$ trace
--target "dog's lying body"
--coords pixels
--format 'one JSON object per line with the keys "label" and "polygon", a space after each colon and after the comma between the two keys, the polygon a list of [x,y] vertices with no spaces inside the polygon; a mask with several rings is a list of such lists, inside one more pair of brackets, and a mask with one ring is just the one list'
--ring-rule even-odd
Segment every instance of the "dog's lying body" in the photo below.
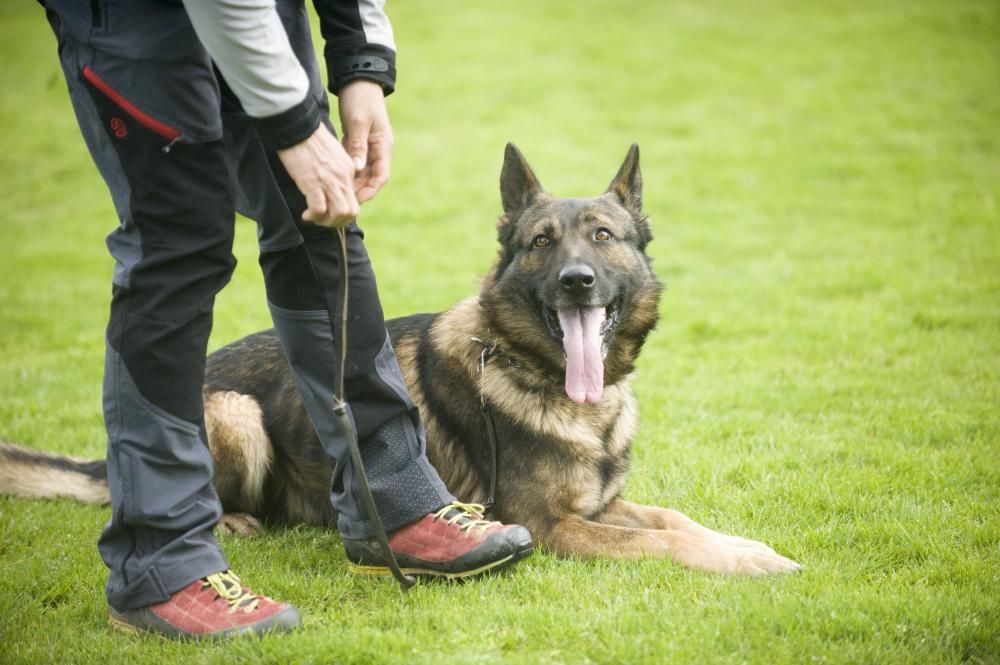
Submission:
{"label": "dog's lying body", "polygon": [[[630,386],[634,360],[657,319],[660,285],[651,271],[645,247],[652,235],[641,209],[641,178],[635,145],[606,193],[593,199],[559,199],[546,194],[518,150],[508,145],[500,183],[505,214],[498,224],[501,252],[480,293],[442,313],[410,316],[388,322],[389,331],[413,401],[419,407],[427,432],[428,456],[451,491],[462,501],[485,502],[495,468],[486,417],[492,419],[496,434],[495,519],[528,527],[537,543],[560,554],[622,557],[661,556],[693,568],[724,573],[759,574],[793,571],[799,566],[758,542],[716,533],[672,510],[630,503],[621,498],[639,411]],[[257,519],[334,526],[336,517],[328,499],[332,462],[323,451],[294,384],[275,334],[269,330],[236,342],[209,356],[204,394],[206,427],[215,465],[214,482],[227,515],[223,526],[236,532],[259,529]],[[35,496],[64,494],[91,501],[101,490],[92,465],[74,479],[60,478],[61,489],[30,478],[55,466],[70,470],[76,462],[0,445],[0,492]]]}

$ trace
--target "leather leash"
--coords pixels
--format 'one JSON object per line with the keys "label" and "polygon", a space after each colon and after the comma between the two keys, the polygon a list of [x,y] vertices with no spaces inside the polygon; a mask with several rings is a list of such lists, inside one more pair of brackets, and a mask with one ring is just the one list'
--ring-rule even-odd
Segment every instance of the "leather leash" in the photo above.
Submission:
{"label": "leather leash", "polygon": [[495,503],[498,469],[498,451],[499,447],[495,423],[490,405],[486,398],[484,382],[486,363],[494,356],[506,358],[508,365],[521,369],[526,369],[517,363],[514,359],[500,351],[496,340],[489,343],[478,337],[469,338],[483,347],[477,367],[479,378],[480,409],[484,422],[487,434],[487,440],[490,448],[491,466],[488,496],[484,503],[486,513],[494,507]]}

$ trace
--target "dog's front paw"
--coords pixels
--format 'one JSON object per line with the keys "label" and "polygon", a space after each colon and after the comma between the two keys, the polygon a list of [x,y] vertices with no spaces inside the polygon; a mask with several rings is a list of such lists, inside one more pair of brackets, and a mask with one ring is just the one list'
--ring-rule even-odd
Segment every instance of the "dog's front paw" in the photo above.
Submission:
{"label": "dog's front paw", "polygon": [[215,528],[216,533],[236,535],[245,537],[258,535],[263,532],[263,527],[260,521],[255,517],[246,513],[224,513]]}
{"label": "dog's front paw", "polygon": [[728,535],[719,533],[718,538],[725,544],[732,547],[747,549],[776,555],[777,553],[769,546],[762,542],[737,536]]}
{"label": "dog's front paw", "polygon": [[[769,575],[796,572],[802,569],[801,565],[794,561],[778,554],[766,546],[762,549],[737,546],[733,546],[730,555],[734,561],[734,565],[729,572],[739,575],[754,576]],[[759,545],[764,545],[755,541],[745,541]]]}
{"label": "dog's front paw", "polygon": [[667,548],[675,561],[691,568],[723,574],[753,576],[788,573],[800,570],[801,566],[794,561],[778,554],[762,543],[715,533],[697,535],[673,531],[660,532],[666,537]]}

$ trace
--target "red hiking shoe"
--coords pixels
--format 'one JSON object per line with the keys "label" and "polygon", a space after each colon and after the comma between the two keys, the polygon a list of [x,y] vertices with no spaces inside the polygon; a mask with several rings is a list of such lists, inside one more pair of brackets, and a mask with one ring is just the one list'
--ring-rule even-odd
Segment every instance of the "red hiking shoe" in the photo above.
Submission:
{"label": "red hiking shoe", "polygon": [[[477,504],[464,504],[456,501],[389,534],[389,545],[404,574],[456,578],[462,578],[500,569],[528,556],[534,549],[529,531],[521,526],[483,520],[484,507]],[[360,540],[343,539],[351,571],[372,574],[389,574],[388,562],[375,538]]]}
{"label": "red hiking shoe", "polygon": [[301,622],[296,608],[286,603],[279,603],[267,597],[252,593],[232,571],[225,571],[197,580],[174,594],[165,602],[121,613],[111,608],[109,620],[113,628],[131,633],[154,633],[173,638],[198,640],[229,636],[244,633],[262,634],[268,632],[288,631],[299,626]]}

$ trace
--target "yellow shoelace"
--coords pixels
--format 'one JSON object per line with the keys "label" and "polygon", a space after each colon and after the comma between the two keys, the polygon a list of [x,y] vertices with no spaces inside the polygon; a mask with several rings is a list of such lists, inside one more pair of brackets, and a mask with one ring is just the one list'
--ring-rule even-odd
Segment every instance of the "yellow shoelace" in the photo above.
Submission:
{"label": "yellow shoelace", "polygon": [[458,501],[454,501],[433,514],[435,519],[444,519],[449,511],[454,510],[459,511],[446,520],[449,525],[454,525],[458,523],[459,528],[464,531],[473,531],[477,529],[483,531],[489,528],[495,523],[481,518],[486,508],[480,504],[466,504]]}
{"label": "yellow shoelace", "polygon": [[243,588],[238,576],[230,570],[206,576],[203,588],[213,588],[218,596],[226,600],[230,607],[229,612],[233,614],[238,608],[248,613],[256,609],[259,602],[258,596]]}

